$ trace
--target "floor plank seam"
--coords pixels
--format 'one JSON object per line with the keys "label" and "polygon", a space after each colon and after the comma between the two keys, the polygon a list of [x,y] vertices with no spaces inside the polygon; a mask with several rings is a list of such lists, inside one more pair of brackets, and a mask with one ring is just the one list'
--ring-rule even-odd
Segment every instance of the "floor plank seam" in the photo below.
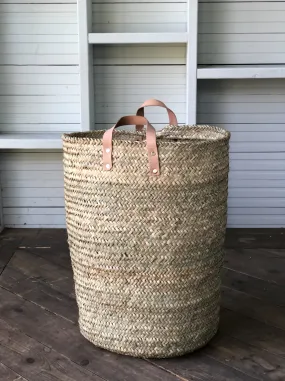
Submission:
{"label": "floor plank seam", "polygon": [[[272,327],[285,332],[285,329],[281,327],[277,326],[276,326],[272,324],[267,321],[258,319],[248,315],[246,315],[239,311],[233,310],[227,307],[223,307],[222,305],[222,308],[230,311],[236,314],[241,315],[241,316],[251,320],[256,321],[263,324],[267,325],[268,327]],[[284,347],[285,349],[285,344]]]}
{"label": "floor plank seam", "polygon": [[237,367],[231,366],[210,355],[208,354],[205,355],[207,356],[213,360],[214,360],[219,363],[228,368],[233,369],[237,372],[245,375],[250,378],[254,381],[254,380],[261,381],[260,379],[248,374],[248,373],[245,372],[241,370],[236,368]]}
{"label": "floor plank seam", "polygon": [[[157,368],[158,368],[168,373],[182,381],[191,381],[191,379],[187,379],[161,366],[153,362],[151,361],[153,360],[147,359],[146,358],[143,360],[149,363]],[[199,380],[203,381],[202,379],[195,376],[195,380]]]}
{"label": "floor plank seam", "polygon": [[[257,299],[262,302],[265,303],[271,304],[273,307],[284,308],[285,308],[285,305],[276,303],[277,302],[272,302],[270,303],[268,299],[263,299],[255,295],[245,291],[240,290],[236,288],[230,287],[223,284],[222,283],[222,288],[226,288],[232,291],[241,293],[249,296],[253,298]],[[284,291],[285,293],[285,289],[284,287]],[[276,285],[275,283],[272,284]]]}
{"label": "floor plank seam", "polygon": [[285,289],[285,286],[278,283],[274,281],[268,280],[255,276],[252,275],[235,269],[227,266],[223,266],[223,269],[233,271],[240,274],[251,277],[252,278],[262,281],[263,281],[270,284],[276,285]]}
{"label": "floor plank seam", "polygon": [[[261,250],[265,251],[276,250],[283,250],[284,252],[283,254],[273,253],[275,254],[269,257],[272,259],[285,259],[285,252],[285,247],[278,248],[276,247],[269,247],[271,248],[263,247],[253,247],[255,248],[240,247],[234,246],[236,247],[226,248],[225,246],[225,251],[227,254],[227,250],[232,250],[236,251],[243,250],[247,250],[256,251]],[[285,241],[285,236],[284,239]]]}
{"label": "floor plank seam", "polygon": [[23,242],[24,237],[22,237],[20,241],[18,246],[17,246],[12,250],[14,250],[13,253],[7,263],[5,264],[0,272],[0,278],[2,274],[5,270],[7,266],[8,266],[12,259],[15,254],[15,253],[18,249],[19,245],[21,245],[22,240]]}
{"label": "floor plank seam", "polygon": [[[65,279],[72,281],[73,285],[73,289],[68,293],[67,293],[64,295],[73,300],[76,300],[74,284],[73,275],[73,273],[71,269],[67,275],[66,273],[66,277]],[[50,264],[51,262],[55,267],[59,267],[64,270],[70,270],[66,268],[55,263],[50,261],[44,257],[41,257],[29,251],[25,250],[25,252],[27,252],[32,256],[39,257],[43,260]],[[49,282],[48,285],[51,289],[57,292],[61,293],[61,291],[58,287],[57,285],[53,284],[53,282]],[[58,279],[55,281],[54,282],[57,282],[64,279],[63,277],[62,279]],[[36,281],[40,286],[41,282]],[[45,281],[41,283],[45,284],[46,285]],[[13,256],[17,254],[15,252]]]}
{"label": "floor plank seam", "polygon": [[[22,333],[29,338],[36,342],[60,355],[80,368],[84,369],[84,371],[87,371],[91,375],[95,375],[95,376],[100,378],[103,381],[112,381],[105,378],[104,378],[98,374],[87,368],[81,365],[74,361],[64,354],[56,350],[52,347],[46,344],[31,336],[25,332],[17,328],[14,328],[9,322],[2,318],[3,321],[13,329],[15,329]],[[0,342],[0,346],[8,348],[7,347],[5,344],[1,343]],[[11,369],[5,364],[4,364],[6,367],[18,374],[18,373]]]}
{"label": "floor plank seam", "polygon": [[[230,290],[236,292],[250,296],[250,297],[260,301],[260,302],[265,303],[266,303],[270,304],[272,303],[269,303],[269,302],[262,299],[261,298],[254,295],[250,294],[247,292],[235,289],[230,287],[223,284],[222,283],[222,288],[225,288]],[[282,306],[278,306],[280,305],[271,304],[273,305],[271,306],[279,308],[285,308]]]}
{"label": "floor plank seam", "polygon": [[16,374],[18,377],[12,381],[20,381],[18,380],[25,381],[29,381],[28,379],[21,375],[13,369],[1,361],[0,364],[2,364],[8,369],[12,372]]}
{"label": "floor plank seam", "polygon": [[[254,344],[247,342],[241,339],[236,336],[231,335],[233,334],[229,334],[225,333],[227,334],[223,334],[223,336],[227,336],[232,338],[237,341],[238,341],[243,344],[252,346],[253,347],[263,352],[265,352],[280,359],[285,360],[285,354],[284,352],[284,356],[280,354],[270,351],[260,346],[258,346]],[[209,346],[211,346],[214,348],[216,347],[210,343],[209,342]]]}
{"label": "floor plank seam", "polygon": [[1,288],[6,291],[14,295],[15,295],[20,298],[26,302],[33,304],[42,309],[43,309],[48,312],[69,322],[77,326],[77,322],[75,322],[69,319],[64,316],[60,315],[57,313],[48,309],[37,303],[31,300],[24,298],[23,296],[8,289],[2,285],[0,283],[0,288]]}
{"label": "floor plank seam", "polygon": [[[41,258],[42,259],[46,260],[50,263],[59,267],[66,270],[70,270],[72,274],[73,274],[71,266],[70,267],[66,266],[65,266],[50,259],[46,256],[44,256],[40,254],[37,252],[33,251],[34,247],[19,247],[18,250],[24,250],[28,252],[30,254]],[[70,254],[69,257],[70,259]]]}

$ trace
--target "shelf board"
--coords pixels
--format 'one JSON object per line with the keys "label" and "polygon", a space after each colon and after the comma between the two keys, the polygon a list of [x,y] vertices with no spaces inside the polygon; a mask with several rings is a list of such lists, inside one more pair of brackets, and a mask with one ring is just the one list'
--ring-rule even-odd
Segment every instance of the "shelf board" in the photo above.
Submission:
{"label": "shelf board", "polygon": [[188,39],[188,33],[88,33],[88,40],[90,44],[153,44],[176,43],[186,43]]}
{"label": "shelf board", "polygon": [[198,79],[253,79],[278,78],[285,78],[285,65],[220,65],[218,66],[214,65],[212,66],[199,66],[197,71],[197,75]]}
{"label": "shelf board", "polygon": [[53,133],[49,134],[29,134],[0,134],[0,149],[61,149],[62,145],[61,134],[57,134]]}

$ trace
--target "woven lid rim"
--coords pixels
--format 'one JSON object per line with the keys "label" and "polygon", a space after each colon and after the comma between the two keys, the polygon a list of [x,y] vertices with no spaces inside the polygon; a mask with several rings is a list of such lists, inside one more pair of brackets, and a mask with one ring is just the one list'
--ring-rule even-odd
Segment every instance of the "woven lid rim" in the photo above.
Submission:
{"label": "woven lid rim", "polygon": [[[178,144],[189,143],[190,141],[197,142],[197,141],[204,142],[214,142],[225,141],[230,139],[230,132],[222,128],[214,126],[204,125],[182,125],[178,126],[168,126],[164,129],[157,132],[157,143],[175,144],[174,143]],[[83,131],[62,134],[62,140],[66,142],[74,142],[97,143],[102,144],[102,137],[106,130],[93,130],[89,131]],[[204,130],[209,130],[215,134],[216,136],[212,138],[207,138],[182,135],[183,136],[171,135],[171,127],[187,128],[188,127],[198,127]],[[144,132],[129,131],[123,130],[119,130],[115,132],[116,136],[114,142],[135,143],[143,143],[144,139],[139,141],[124,139],[117,139],[121,136],[140,137],[146,136]]]}

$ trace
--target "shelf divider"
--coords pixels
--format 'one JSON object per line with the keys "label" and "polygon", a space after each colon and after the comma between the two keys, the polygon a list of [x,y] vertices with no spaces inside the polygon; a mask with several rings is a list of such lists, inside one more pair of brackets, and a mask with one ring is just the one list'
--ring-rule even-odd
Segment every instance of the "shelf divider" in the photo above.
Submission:
{"label": "shelf divider", "polygon": [[197,74],[198,79],[258,79],[258,78],[262,79],[285,78],[285,65],[215,65],[213,66],[199,66]]}
{"label": "shelf divider", "polygon": [[94,88],[93,65],[93,47],[88,42],[88,33],[92,31],[92,0],[78,0],[77,3],[78,25],[79,45],[79,61],[80,83],[80,99],[81,131],[88,131],[94,128],[95,121],[94,108]]}
{"label": "shelf divider", "polygon": [[186,43],[188,40],[188,33],[89,33],[88,38],[89,44],[156,44],[179,43]]}
{"label": "shelf divider", "polygon": [[198,0],[188,0],[187,5],[187,28],[188,36],[186,50],[186,119],[187,117],[186,124],[192,125],[196,124],[197,112],[197,54],[198,32]]}
{"label": "shelf divider", "polygon": [[21,133],[23,134],[0,134],[0,149],[62,149],[62,142],[61,135],[63,134],[57,133],[43,134]]}

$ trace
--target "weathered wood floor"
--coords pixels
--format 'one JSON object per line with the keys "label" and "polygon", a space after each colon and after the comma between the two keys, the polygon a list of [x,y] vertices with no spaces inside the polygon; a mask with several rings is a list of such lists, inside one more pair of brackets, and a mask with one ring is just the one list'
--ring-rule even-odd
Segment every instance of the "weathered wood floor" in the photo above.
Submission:
{"label": "weathered wood floor", "polygon": [[220,332],[207,347],[193,354],[179,358],[160,360],[148,360],[136,359],[118,355],[96,348],[81,336],[77,327],[77,308],[74,296],[72,274],[65,230],[21,230],[5,230],[0,237],[0,381],[53,381],[58,380],[95,381],[177,381],[181,380],[238,381],[268,380],[285,381],[285,230],[242,229],[229,231],[227,237],[227,253],[223,275],[223,290]]}

